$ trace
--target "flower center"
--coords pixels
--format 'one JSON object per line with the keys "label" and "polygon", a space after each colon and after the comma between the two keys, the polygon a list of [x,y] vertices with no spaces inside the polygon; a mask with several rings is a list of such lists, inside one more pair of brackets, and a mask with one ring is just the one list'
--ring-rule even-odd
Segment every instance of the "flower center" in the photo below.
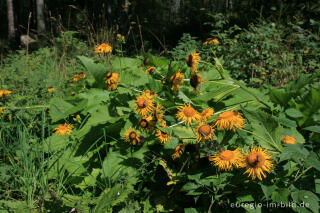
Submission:
{"label": "flower center", "polygon": [[190,54],[187,59],[187,64],[190,68],[192,66],[193,60],[193,56]]}
{"label": "flower center", "polygon": [[137,133],[133,131],[129,133],[129,138],[132,140],[136,138],[137,137]]}
{"label": "flower center", "polygon": [[265,161],[265,160],[264,156],[258,153],[254,153],[252,154],[251,154],[247,156],[247,160],[248,164],[252,166],[253,167],[259,168],[263,166]]}
{"label": "flower center", "polygon": [[234,152],[229,150],[227,150],[223,151],[220,155],[220,158],[223,160],[228,161],[234,158]]}
{"label": "flower center", "polygon": [[195,115],[196,112],[195,109],[190,106],[186,107],[185,107],[184,111],[184,115],[187,117],[191,117]]}
{"label": "flower center", "polygon": [[208,125],[203,125],[201,126],[200,126],[198,130],[199,132],[200,133],[204,136],[206,136],[210,135],[211,131],[211,127]]}
{"label": "flower center", "polygon": [[112,77],[112,73],[108,73],[107,76],[108,79]]}
{"label": "flower center", "polygon": [[143,128],[149,127],[148,126],[148,121],[146,119],[142,119],[140,122],[140,126]]}
{"label": "flower center", "polygon": [[190,81],[190,85],[195,88],[199,85],[200,81],[199,80],[199,76],[197,75],[193,75],[192,77],[191,75]]}
{"label": "flower center", "polygon": [[139,108],[145,108],[147,104],[147,100],[143,99],[139,99],[137,104]]}

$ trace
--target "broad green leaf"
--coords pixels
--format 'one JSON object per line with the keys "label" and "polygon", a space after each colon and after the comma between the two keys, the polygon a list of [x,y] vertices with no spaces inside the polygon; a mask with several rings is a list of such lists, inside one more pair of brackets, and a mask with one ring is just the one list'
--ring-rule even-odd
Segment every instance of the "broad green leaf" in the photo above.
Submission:
{"label": "broad green leaf", "polygon": [[252,127],[253,131],[253,135],[262,147],[274,151],[282,151],[282,148],[281,141],[283,137],[283,129],[272,115],[270,115],[262,111],[250,111],[243,108],[244,115],[248,120]]}
{"label": "broad green leaf", "polygon": [[303,115],[299,110],[292,108],[290,108],[286,110],[285,113],[289,116],[293,118],[296,118],[303,117]]}
{"label": "broad green leaf", "polygon": [[57,97],[55,97],[50,100],[50,108],[49,113],[51,117],[53,122],[55,122],[66,118],[70,115],[75,113],[81,110],[86,106],[87,102],[86,100],[81,101],[75,106],[69,103],[64,100]]}
{"label": "broad green leaf", "polygon": [[307,130],[313,132],[320,133],[320,126],[311,126],[303,128],[305,130]]}
{"label": "broad green leaf", "polygon": [[78,58],[90,74],[94,77],[95,81],[94,86],[98,88],[105,88],[105,84],[104,77],[105,77],[107,73],[107,69],[104,65],[100,64],[96,64],[93,60],[87,57],[83,56],[78,56]]}
{"label": "broad green leaf", "polygon": [[292,200],[296,202],[298,209],[297,208],[298,212],[303,207],[299,206],[303,203],[304,204],[304,208],[310,209],[313,213],[318,213],[319,211],[319,197],[310,191],[302,190],[298,190],[300,191],[295,191],[291,193]]}
{"label": "broad green leaf", "polygon": [[288,201],[289,196],[290,194],[290,190],[286,188],[277,188],[276,190],[272,192],[272,201],[275,202],[279,203],[282,202],[287,203]]}

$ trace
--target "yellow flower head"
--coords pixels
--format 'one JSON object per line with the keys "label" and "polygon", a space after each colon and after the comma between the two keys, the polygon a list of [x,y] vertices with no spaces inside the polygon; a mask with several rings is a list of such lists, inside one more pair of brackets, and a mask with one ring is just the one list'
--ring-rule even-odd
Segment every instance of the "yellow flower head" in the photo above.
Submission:
{"label": "yellow flower head", "polygon": [[195,74],[191,76],[190,81],[190,85],[195,89],[197,89],[202,82],[204,82],[202,79],[201,75],[199,74]]}
{"label": "yellow flower head", "polygon": [[76,116],[76,119],[80,119],[81,117],[78,113]]}
{"label": "yellow flower head", "polygon": [[146,90],[142,95],[143,95],[150,99],[155,99],[157,96],[158,95],[154,92],[150,90]]}
{"label": "yellow flower head", "polygon": [[80,79],[81,78],[77,75],[74,75],[73,80],[74,82],[78,82]]}
{"label": "yellow flower head", "polygon": [[244,165],[244,158],[240,151],[240,148],[237,148],[237,149],[233,151],[229,150],[224,150],[210,156],[209,159],[213,165],[218,167],[219,169],[220,170],[231,171],[234,167],[239,168],[243,167]]}
{"label": "yellow flower head", "polygon": [[192,52],[194,53],[192,53],[189,55],[188,55],[186,60],[187,64],[191,69],[192,72],[197,72],[197,67],[199,63],[200,58],[201,60],[200,53]]}
{"label": "yellow flower head", "polygon": [[86,78],[86,74],[82,72],[79,72],[78,75],[79,78],[82,79]]}
{"label": "yellow flower head", "polygon": [[174,91],[178,91],[180,86],[183,84],[184,78],[184,74],[180,72],[182,71],[180,69],[175,75],[171,76],[170,80],[172,85],[172,90]]}
{"label": "yellow flower head", "polygon": [[5,111],[3,107],[0,107],[0,117],[3,113],[4,114]]}
{"label": "yellow flower head", "polygon": [[53,130],[55,130],[55,134],[58,135],[62,136],[69,135],[72,133],[73,125],[69,124],[64,123],[66,124],[62,125],[60,125],[56,128]]}
{"label": "yellow flower head", "polygon": [[136,144],[140,142],[140,137],[138,136],[138,132],[135,128],[131,128],[127,130],[126,129],[124,139],[125,141],[130,143],[132,145],[138,145]]}
{"label": "yellow flower head", "polygon": [[190,102],[189,105],[184,104],[184,106],[182,106],[178,107],[178,111],[179,110],[176,116],[178,119],[184,121],[186,125],[190,125],[191,123],[199,121],[201,118],[200,114],[191,106],[190,107]]}
{"label": "yellow flower head", "polygon": [[214,115],[214,110],[212,108],[208,108],[208,109],[203,110],[200,115],[201,115],[201,120],[207,121],[210,117]]}
{"label": "yellow flower head", "polygon": [[2,89],[0,91],[0,98],[10,96],[12,92],[13,91]]}
{"label": "yellow flower head", "polygon": [[205,123],[201,123],[198,127],[197,126],[195,130],[197,137],[197,141],[200,142],[205,142],[205,141],[210,139],[211,140],[214,135],[214,131],[212,127],[209,125]]}
{"label": "yellow flower head", "polygon": [[266,72],[261,72],[261,75],[266,75]]}
{"label": "yellow flower head", "polygon": [[125,42],[125,36],[122,35],[118,33],[117,35],[116,35],[118,40],[122,42]]}
{"label": "yellow flower head", "polygon": [[170,141],[171,137],[170,135],[165,133],[158,129],[157,128],[156,135],[161,143],[168,143],[166,142]]}
{"label": "yellow flower head", "polygon": [[174,159],[179,158],[180,158],[183,153],[185,150],[185,145],[178,145],[175,150],[174,154],[172,156]]}
{"label": "yellow flower head", "polygon": [[105,78],[106,81],[104,82],[106,82],[108,91],[115,90],[116,90],[119,82],[119,74],[117,73],[110,73],[112,72],[108,73],[106,77]]}
{"label": "yellow flower head", "polygon": [[217,126],[218,130],[233,130],[234,132],[236,131],[236,127],[241,129],[242,128],[243,128],[245,124],[244,119],[240,113],[236,111],[228,111],[221,113],[217,119],[216,122],[215,126]]}
{"label": "yellow flower head", "polygon": [[49,87],[48,90],[48,92],[53,92],[55,89],[53,87]]}
{"label": "yellow flower head", "polygon": [[150,113],[152,112],[154,108],[153,99],[150,99],[144,95],[140,95],[135,102],[136,104],[135,103],[137,113],[142,116],[145,117]]}
{"label": "yellow flower head", "polygon": [[245,153],[245,164],[246,170],[243,174],[248,174],[248,177],[250,177],[254,180],[257,176],[260,181],[263,178],[261,177],[266,178],[266,176],[265,172],[270,173],[274,164],[271,155],[267,154],[267,152],[260,147],[251,147],[251,152],[249,152]]}
{"label": "yellow flower head", "polygon": [[148,117],[143,118],[139,121],[141,122],[139,123],[141,128],[150,130],[154,128],[155,124],[155,123],[152,116],[148,116]]}
{"label": "yellow flower head", "polygon": [[237,149],[233,151],[229,150],[224,150],[210,156],[209,159],[213,165],[218,167],[220,169],[218,170],[230,171],[234,168],[233,167],[239,168],[243,167],[244,162],[244,158],[240,151],[240,148],[237,148]]}
{"label": "yellow flower head", "polygon": [[217,39],[211,38],[207,38],[205,42],[204,41],[203,45],[208,45],[219,44],[219,41]]}
{"label": "yellow flower head", "polygon": [[288,144],[295,144],[296,143],[296,139],[292,136],[285,136],[282,140],[283,143]]}
{"label": "yellow flower head", "polygon": [[146,70],[146,73],[150,75],[152,75],[154,72],[156,68],[153,66],[148,66]]}
{"label": "yellow flower head", "polygon": [[107,53],[111,53],[112,51],[112,47],[109,45],[105,43],[100,44],[96,49],[95,52],[99,54]]}

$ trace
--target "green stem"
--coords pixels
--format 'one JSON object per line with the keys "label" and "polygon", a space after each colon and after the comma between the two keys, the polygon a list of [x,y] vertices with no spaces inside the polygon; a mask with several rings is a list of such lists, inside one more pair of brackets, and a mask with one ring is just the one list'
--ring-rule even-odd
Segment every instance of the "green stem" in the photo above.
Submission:
{"label": "green stem", "polygon": [[21,107],[3,107],[3,109],[9,109],[13,110],[20,109],[28,109],[43,108],[48,108],[51,106],[43,105],[37,105],[33,106]]}
{"label": "green stem", "polygon": [[311,166],[309,166],[309,167],[305,169],[305,170],[301,172],[301,174],[294,179],[294,183],[295,182],[303,175],[313,167]]}

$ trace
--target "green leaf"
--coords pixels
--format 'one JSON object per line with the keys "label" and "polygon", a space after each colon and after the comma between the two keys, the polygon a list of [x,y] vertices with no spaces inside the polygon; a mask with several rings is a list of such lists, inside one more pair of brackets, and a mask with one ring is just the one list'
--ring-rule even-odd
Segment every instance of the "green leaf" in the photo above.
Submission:
{"label": "green leaf", "polygon": [[285,113],[289,116],[293,118],[297,118],[305,116],[298,110],[293,108],[290,108],[286,110]]}
{"label": "green leaf", "polygon": [[97,87],[98,88],[105,88],[105,84],[104,77],[106,76],[107,72],[107,70],[105,66],[101,64],[97,64],[91,59],[87,57],[83,56],[78,56],[78,58],[90,74],[94,77],[95,81],[93,86]]}
{"label": "green leaf", "polygon": [[112,181],[116,181],[118,178],[121,172],[123,165],[120,164],[121,161],[123,161],[124,157],[117,152],[109,152],[103,162],[102,167],[102,177],[107,178]]}
{"label": "green leaf", "polygon": [[197,209],[193,208],[184,208],[184,213],[198,213]]}
{"label": "green leaf", "polygon": [[53,122],[59,121],[59,120],[67,118],[68,116],[77,112],[81,110],[86,106],[87,102],[88,101],[84,100],[80,102],[75,106],[58,97],[55,97],[50,100],[50,108],[49,113],[51,117]]}
{"label": "green leaf", "polygon": [[247,195],[237,197],[237,202],[241,203],[244,202],[249,202],[254,201],[254,197],[253,199],[252,195],[249,194]]}
{"label": "green leaf", "polygon": [[278,186],[274,185],[269,186],[261,184],[261,188],[267,200],[271,199],[272,192],[278,188],[276,187]]}
{"label": "green leaf", "polygon": [[303,207],[301,207],[301,203],[304,203],[304,209],[306,207],[312,211],[312,212],[317,213],[319,212],[319,198],[313,193],[309,191],[303,190],[298,190],[300,191],[295,191],[291,193],[291,198],[292,196],[293,201],[295,201],[297,205],[298,211]]}
{"label": "green leaf", "polygon": [[320,126],[311,126],[303,128],[305,130],[307,130],[313,132],[320,133]]}
{"label": "green leaf", "polygon": [[281,162],[285,160],[289,160],[290,159],[298,163],[301,163],[301,159],[306,159],[309,153],[307,149],[304,148],[302,144],[289,144],[288,146],[284,147],[283,152],[281,153],[279,162]]}
{"label": "green leaf", "polygon": [[305,162],[306,162],[306,166],[311,166],[319,171],[320,171],[320,162],[319,158],[317,154],[313,152],[310,152],[310,153],[306,159]]}
{"label": "green leaf", "polygon": [[276,190],[272,192],[272,201],[279,203],[281,202],[288,203],[288,199],[290,194],[290,190],[286,188],[277,188]]}
{"label": "green leaf", "polygon": [[253,111],[242,108],[243,111],[246,118],[247,118],[251,125],[253,130],[253,135],[262,147],[270,150],[277,151],[282,151],[281,138],[282,140],[283,134],[283,129],[272,115],[270,115],[262,111]]}

